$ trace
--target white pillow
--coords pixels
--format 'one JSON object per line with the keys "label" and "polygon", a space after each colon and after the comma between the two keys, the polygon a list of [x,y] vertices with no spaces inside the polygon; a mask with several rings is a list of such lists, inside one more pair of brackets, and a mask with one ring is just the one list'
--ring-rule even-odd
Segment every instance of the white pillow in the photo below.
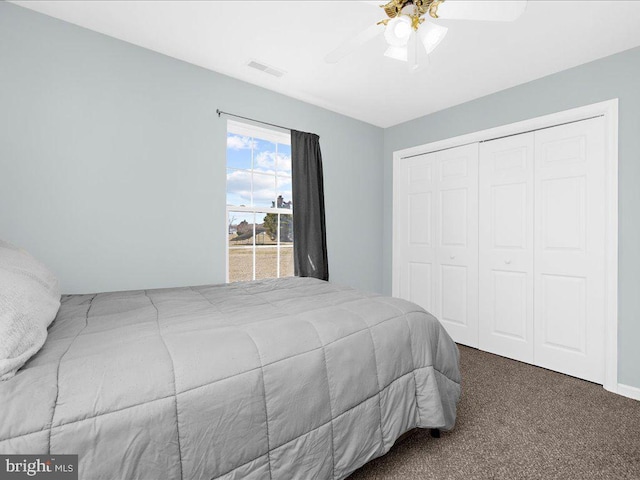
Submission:
{"label": "white pillow", "polygon": [[46,267],[25,251],[0,240],[0,380],[6,380],[14,376],[17,370],[25,364],[43,345],[47,337],[47,328],[54,319],[60,306],[60,296],[59,283],[55,277]]}

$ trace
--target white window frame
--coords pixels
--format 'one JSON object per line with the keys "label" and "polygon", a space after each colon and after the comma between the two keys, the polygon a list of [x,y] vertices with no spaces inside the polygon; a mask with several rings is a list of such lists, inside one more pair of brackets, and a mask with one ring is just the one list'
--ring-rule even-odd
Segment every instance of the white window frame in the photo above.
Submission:
{"label": "white window frame", "polygon": [[[256,236],[255,227],[257,214],[264,214],[271,213],[276,214],[293,215],[293,208],[279,208],[244,206],[226,204],[225,227],[225,279],[229,284],[229,216],[230,212],[254,213],[254,219],[253,226],[254,232],[253,253],[252,280],[256,278],[256,258],[255,251],[257,247],[255,240]],[[247,123],[243,123],[228,119],[225,140],[225,143],[229,133],[269,141],[276,144],[276,157],[277,155],[277,145],[291,145],[290,131],[280,131]],[[280,217],[278,217],[277,245],[276,278],[280,278],[280,253],[282,248],[293,248],[293,244],[291,247],[282,247],[280,244]],[[225,172],[229,169],[225,150]],[[278,176],[276,173],[275,180],[276,192],[278,188]],[[252,168],[251,172],[253,185],[253,149],[252,152]],[[252,204],[253,202],[253,191],[252,193]]]}

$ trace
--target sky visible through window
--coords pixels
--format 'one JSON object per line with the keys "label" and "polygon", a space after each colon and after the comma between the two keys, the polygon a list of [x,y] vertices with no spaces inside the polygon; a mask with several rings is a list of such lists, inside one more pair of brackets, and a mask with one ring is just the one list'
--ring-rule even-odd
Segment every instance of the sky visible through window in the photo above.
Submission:
{"label": "sky visible through window", "polygon": [[285,203],[291,201],[291,146],[229,133],[227,139],[227,204],[237,206],[272,207],[277,206],[275,203],[281,194]]}

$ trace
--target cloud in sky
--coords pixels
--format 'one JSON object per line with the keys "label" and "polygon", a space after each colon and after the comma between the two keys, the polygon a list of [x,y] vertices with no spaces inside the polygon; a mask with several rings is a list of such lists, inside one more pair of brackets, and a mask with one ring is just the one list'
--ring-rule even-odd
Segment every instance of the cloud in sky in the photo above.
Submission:
{"label": "cloud in sky", "polygon": [[291,156],[278,153],[277,155],[272,151],[260,151],[255,158],[255,169],[264,172],[275,173],[276,167],[276,158],[277,160],[277,165],[278,173],[282,174],[291,175]]}
{"label": "cloud in sky", "polygon": [[241,136],[237,135],[227,135],[227,148],[234,150],[241,150],[255,148],[256,142],[250,137]]}
{"label": "cloud in sky", "polygon": [[[232,196],[240,199],[239,205],[251,206],[251,195],[252,177],[251,172],[247,171],[238,170],[236,171],[230,171],[227,175],[227,188],[228,196]],[[253,175],[253,191],[254,205],[261,206],[271,207],[271,202],[275,201],[277,196],[276,189],[276,181],[274,175],[262,175],[257,173]],[[278,178],[278,189],[281,193],[286,201],[291,200],[291,180],[288,178]]]}
{"label": "cloud in sky", "polygon": [[[275,200],[275,177],[270,175],[253,175],[253,196],[255,205],[271,206],[271,202]],[[238,195],[244,201],[243,204],[248,206],[251,205],[251,173],[246,171],[234,171],[227,174],[227,188],[228,192]]]}

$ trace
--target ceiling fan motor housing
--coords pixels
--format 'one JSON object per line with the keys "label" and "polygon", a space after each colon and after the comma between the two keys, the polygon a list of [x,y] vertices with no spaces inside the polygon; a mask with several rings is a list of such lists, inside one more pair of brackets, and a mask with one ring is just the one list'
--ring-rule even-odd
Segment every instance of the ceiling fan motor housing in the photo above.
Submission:
{"label": "ceiling fan motor housing", "polygon": [[389,18],[394,18],[400,15],[405,7],[409,6],[413,6],[413,15],[420,17],[428,12],[434,18],[438,18],[437,13],[437,8],[445,0],[392,0],[386,4],[381,6]]}

